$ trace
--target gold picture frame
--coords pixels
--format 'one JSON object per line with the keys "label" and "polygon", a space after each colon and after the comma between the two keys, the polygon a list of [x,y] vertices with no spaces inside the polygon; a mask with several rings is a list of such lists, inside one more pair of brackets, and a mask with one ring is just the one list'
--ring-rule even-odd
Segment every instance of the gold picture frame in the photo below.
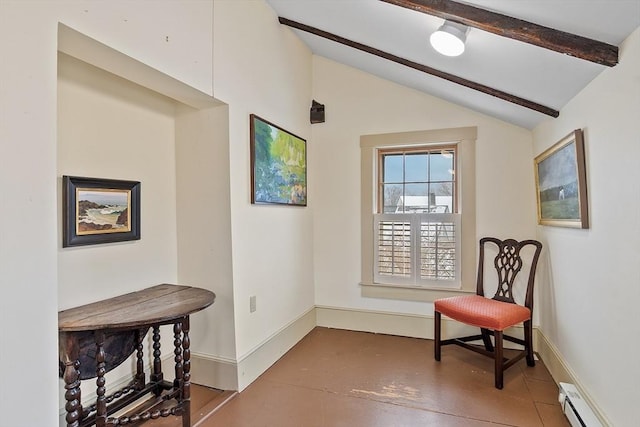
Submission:
{"label": "gold picture frame", "polygon": [[588,229],[589,225],[587,192],[584,141],[582,129],[577,129],[546,150],[535,158],[535,172],[538,218],[538,224],[544,225]]}

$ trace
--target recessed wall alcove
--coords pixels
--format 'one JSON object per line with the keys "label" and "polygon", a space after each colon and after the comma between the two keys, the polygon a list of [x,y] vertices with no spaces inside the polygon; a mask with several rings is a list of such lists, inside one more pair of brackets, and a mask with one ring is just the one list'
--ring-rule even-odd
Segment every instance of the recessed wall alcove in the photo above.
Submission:
{"label": "recessed wall alcove", "polygon": [[[65,309],[145,288],[160,283],[177,283],[209,289],[217,294],[213,307],[192,316],[193,382],[224,389],[238,389],[234,363],[223,363],[235,360],[235,344],[231,252],[229,166],[229,110],[227,105],[196,89],[60,23],[58,33],[57,177],[59,213],[58,254],[58,310]],[[141,240],[63,249],[61,245],[62,201],[62,174],[141,181]],[[107,386],[116,389],[127,380],[133,362],[127,361],[107,375]],[[215,372],[199,372],[198,360],[224,361]],[[90,381],[82,389],[83,402],[95,397],[95,385]],[[163,348],[172,348],[172,334],[164,331]],[[164,352],[164,356],[172,361],[170,352]],[[65,405],[61,392],[60,409]],[[173,375],[170,367],[165,375]]]}

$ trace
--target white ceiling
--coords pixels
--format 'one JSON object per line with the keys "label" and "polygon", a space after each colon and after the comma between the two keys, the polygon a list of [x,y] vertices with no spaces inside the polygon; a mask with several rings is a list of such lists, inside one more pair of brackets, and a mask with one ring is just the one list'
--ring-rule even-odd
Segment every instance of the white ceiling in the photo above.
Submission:
{"label": "white ceiling", "polygon": [[[472,28],[468,33],[465,52],[461,56],[453,58],[440,55],[428,44],[429,35],[443,23],[443,19],[376,0],[266,0],[279,16],[311,26],[398,56],[490,87],[559,110],[595,77],[608,67]],[[640,25],[640,0],[466,0],[465,3],[538,24],[618,46],[628,36]],[[309,46],[313,53],[383,78],[529,129],[550,117],[543,114],[346,46],[299,30],[292,30]]]}

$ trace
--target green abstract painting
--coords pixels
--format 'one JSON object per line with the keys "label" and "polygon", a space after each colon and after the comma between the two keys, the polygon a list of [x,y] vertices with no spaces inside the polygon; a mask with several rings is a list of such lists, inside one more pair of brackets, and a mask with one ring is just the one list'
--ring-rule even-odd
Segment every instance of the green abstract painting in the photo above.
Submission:
{"label": "green abstract painting", "polygon": [[252,203],[270,203],[303,206],[307,206],[307,178],[306,155],[306,141],[259,117],[250,114],[251,148],[252,196]]}

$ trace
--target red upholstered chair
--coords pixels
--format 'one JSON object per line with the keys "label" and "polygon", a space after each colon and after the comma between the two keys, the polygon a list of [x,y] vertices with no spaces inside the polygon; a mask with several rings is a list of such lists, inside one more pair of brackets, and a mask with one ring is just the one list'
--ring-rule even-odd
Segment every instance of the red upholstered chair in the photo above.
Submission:
{"label": "red upholstered chair", "polygon": [[[533,240],[516,241],[512,239],[502,240],[496,238],[486,237],[480,240],[480,248],[476,295],[459,296],[439,299],[434,301],[435,317],[435,336],[434,357],[439,362],[441,358],[441,346],[455,344],[492,358],[495,362],[495,388],[503,389],[503,372],[525,356],[529,367],[535,365],[532,342],[532,327],[533,293],[535,272],[542,247],[540,242]],[[480,328],[481,334],[445,340],[441,340],[441,318],[442,314],[457,321]],[[491,299],[484,296],[484,262],[485,248],[486,244],[496,244],[497,252],[493,262],[497,275],[497,291]],[[531,255],[526,292],[524,298],[524,306],[515,302],[513,289],[516,277],[524,265],[521,250],[528,246],[533,246],[532,250],[523,251]],[[525,349],[510,359],[505,359],[503,355],[503,339],[523,345]],[[503,334],[504,330],[520,323],[524,323],[524,340]],[[469,341],[482,340],[485,347],[469,345]],[[494,338],[494,343],[491,342],[491,334]]]}

